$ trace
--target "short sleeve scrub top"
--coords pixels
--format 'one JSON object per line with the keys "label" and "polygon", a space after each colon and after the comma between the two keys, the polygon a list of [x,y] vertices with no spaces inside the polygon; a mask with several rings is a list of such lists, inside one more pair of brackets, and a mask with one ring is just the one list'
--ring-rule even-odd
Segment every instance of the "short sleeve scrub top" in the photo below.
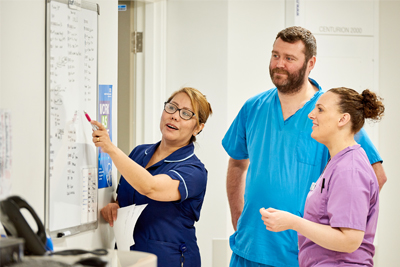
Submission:
{"label": "short sleeve scrub top", "polygon": [[[117,191],[118,197],[117,197],[120,207],[124,207],[134,204],[139,205],[144,204],[148,204],[138,219],[133,233],[135,245],[131,246],[131,250],[147,252],[155,254],[158,258],[158,267],[166,267],[181,266],[181,262],[184,260],[184,267],[201,267],[199,248],[197,246],[194,223],[199,220],[200,212],[203,202],[205,194],[207,181],[207,171],[204,166],[194,153],[194,144],[192,143],[177,150],[166,158],[147,168],[148,172],[153,175],[165,174],[180,182],[178,188],[181,196],[181,200],[172,202],[162,202],[153,200],[139,193],[121,176]],[[131,153],[129,157],[144,168],[147,165],[160,142],[154,144],[137,146]]]}

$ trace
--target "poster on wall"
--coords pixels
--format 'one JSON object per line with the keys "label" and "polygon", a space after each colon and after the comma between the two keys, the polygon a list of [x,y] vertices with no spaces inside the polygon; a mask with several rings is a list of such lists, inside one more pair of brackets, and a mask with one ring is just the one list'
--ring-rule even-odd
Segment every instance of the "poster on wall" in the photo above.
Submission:
{"label": "poster on wall", "polygon": [[[99,104],[98,121],[102,123],[106,129],[112,142],[112,118],[111,114],[112,108],[112,85],[99,85]],[[105,153],[99,148],[98,167],[98,188],[104,188],[112,186],[112,161],[109,155]]]}
{"label": "poster on wall", "polygon": [[11,195],[11,188],[12,184],[11,179],[11,169],[12,161],[11,146],[12,142],[11,127],[11,110],[0,109],[0,200],[5,199]]}

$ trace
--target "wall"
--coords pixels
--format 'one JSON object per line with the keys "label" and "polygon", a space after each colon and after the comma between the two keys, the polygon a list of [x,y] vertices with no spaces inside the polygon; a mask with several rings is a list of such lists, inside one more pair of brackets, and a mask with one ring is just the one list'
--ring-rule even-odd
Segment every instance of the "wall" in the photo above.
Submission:
{"label": "wall", "polygon": [[[274,87],[269,76],[269,61],[273,43],[278,32],[285,27],[285,22],[283,14],[285,13],[285,5],[284,1],[230,1],[228,13],[228,59],[227,63],[228,69],[228,97],[227,101],[228,105],[228,128],[245,101],[250,97],[270,88]],[[222,131],[226,132],[227,128]]]}
{"label": "wall", "polygon": [[212,238],[227,238],[227,224],[228,208],[225,190],[225,179],[227,159],[222,149],[221,142],[225,130],[228,126],[227,115],[227,104],[226,100],[228,91],[227,78],[228,67],[227,62],[228,5],[226,1],[167,1],[167,56],[166,60],[167,78],[167,96],[176,90],[184,86],[191,86],[197,88],[206,96],[212,107],[214,113],[207,122],[203,131],[197,138],[196,154],[205,165],[209,173],[206,195],[199,221],[196,225],[197,235],[203,266],[211,266]]}
{"label": "wall", "polygon": [[[45,127],[45,7],[45,1],[9,1],[1,0],[1,61],[1,107],[9,109],[12,113],[12,179],[13,193],[22,196],[32,205],[43,221],[44,215],[44,193]],[[31,18],[27,24],[27,18]]]}
{"label": "wall", "polygon": [[388,178],[388,181],[382,190],[380,196],[380,210],[378,226],[378,239],[377,252],[375,257],[376,261],[376,266],[383,267],[399,266],[398,252],[400,251],[400,197],[398,190],[400,187],[400,174],[399,167],[400,157],[397,152],[400,148],[399,134],[400,130],[400,122],[399,118],[400,110],[400,106],[398,102],[400,95],[399,85],[396,77],[400,71],[399,63],[400,55],[398,52],[398,45],[400,42],[400,19],[398,15],[400,14],[400,1],[380,1],[379,8],[380,13],[379,28],[379,66],[380,80],[379,85],[381,94],[384,99],[385,109],[385,115],[383,119],[380,123],[380,152],[384,160],[383,164]]}
{"label": "wall", "polygon": [[[0,0],[0,47],[1,51],[0,66],[0,107],[10,109],[12,113],[12,153],[13,157],[12,168],[12,194],[22,196],[35,210],[44,222],[45,180],[45,43],[46,0],[25,0],[18,1]],[[113,115],[116,119],[117,76],[117,0],[99,0],[95,1],[100,5],[99,28],[99,37],[98,80],[99,84],[112,84],[114,92],[113,99]],[[95,248],[112,246],[112,235],[103,233],[111,231],[102,220],[98,229],[73,236],[54,240],[55,248]],[[113,189],[99,189],[99,207],[103,206],[111,200]],[[113,123],[114,142],[116,143],[117,123]],[[116,172],[114,171],[114,186],[116,183]]]}

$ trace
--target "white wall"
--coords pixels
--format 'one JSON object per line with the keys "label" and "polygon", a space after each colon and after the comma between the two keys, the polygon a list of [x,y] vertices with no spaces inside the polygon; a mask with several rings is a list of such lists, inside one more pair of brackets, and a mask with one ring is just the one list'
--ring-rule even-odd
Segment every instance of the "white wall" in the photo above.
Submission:
{"label": "white wall", "polygon": [[400,1],[380,1],[379,50],[380,93],[384,99],[385,109],[385,115],[380,124],[379,142],[380,152],[384,160],[383,164],[388,178],[388,181],[382,190],[380,196],[380,210],[378,226],[378,241],[376,259],[376,266],[381,267],[390,267],[399,266],[400,238],[400,195],[398,191],[400,187],[400,173],[399,169],[400,157],[398,152],[400,148],[399,131],[400,133],[400,107],[399,103],[400,95],[399,84],[397,79],[400,69],[398,62],[400,61],[400,55],[398,51],[400,40]]}
{"label": "white wall", "polygon": [[[0,64],[0,107],[10,109],[12,118],[12,194],[18,195],[25,199],[35,210],[44,223],[45,183],[45,45],[46,0],[0,0],[0,47],[1,51]],[[114,118],[113,129],[114,140],[116,143],[117,129],[116,119],[117,79],[117,0],[96,0],[100,6],[99,27],[99,59],[98,80],[99,84],[112,84],[114,92],[113,99],[113,114]],[[88,248],[111,247],[113,237],[112,234],[104,234],[110,230],[101,219],[98,229],[73,236],[54,240],[55,248]],[[110,201],[113,189],[100,189],[99,194],[99,207],[103,206]],[[116,171],[114,171],[114,186],[116,183]]]}
{"label": "white wall", "polygon": [[[228,54],[228,59],[227,63],[228,69],[228,96],[227,100],[228,106],[227,123],[229,127],[239,110],[247,99],[261,92],[274,87],[269,76],[269,61],[273,43],[278,32],[285,27],[285,5],[284,1],[230,1],[228,8],[228,42],[227,46]],[[225,133],[227,128],[221,130]]]}
{"label": "white wall", "polygon": [[225,191],[226,157],[222,149],[221,142],[225,130],[228,126],[227,115],[227,104],[226,100],[228,91],[227,80],[228,65],[227,65],[228,5],[226,1],[168,1],[167,16],[167,95],[184,86],[191,86],[197,88],[206,96],[212,107],[214,114],[209,118],[202,133],[198,136],[196,154],[206,166],[209,174],[206,195],[199,222],[196,223],[197,235],[203,266],[211,266],[212,238],[227,238],[227,227],[228,205]]}
{"label": "white wall", "polygon": [[[29,202],[37,211],[43,221],[44,215],[44,183],[45,137],[44,133],[45,127],[45,11],[45,1],[11,1],[1,0],[1,20],[0,24],[1,30],[1,96],[0,100],[1,108],[6,108],[11,111],[12,125],[12,189],[15,194],[19,194]],[[29,17],[29,23],[26,22]]]}

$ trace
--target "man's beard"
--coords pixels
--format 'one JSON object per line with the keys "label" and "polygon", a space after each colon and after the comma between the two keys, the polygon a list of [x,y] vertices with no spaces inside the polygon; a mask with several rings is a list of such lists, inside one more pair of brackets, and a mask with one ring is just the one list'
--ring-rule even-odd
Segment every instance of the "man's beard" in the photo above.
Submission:
{"label": "man's beard", "polygon": [[[275,85],[277,87],[278,91],[284,94],[294,94],[301,90],[301,86],[302,86],[305,79],[305,75],[307,67],[307,62],[306,60],[301,69],[296,72],[292,73],[289,73],[288,71],[281,69],[277,68],[273,69],[270,68],[270,76],[272,81]],[[274,74],[276,73],[282,73],[287,75],[287,78],[285,80],[279,79],[274,79]]]}

